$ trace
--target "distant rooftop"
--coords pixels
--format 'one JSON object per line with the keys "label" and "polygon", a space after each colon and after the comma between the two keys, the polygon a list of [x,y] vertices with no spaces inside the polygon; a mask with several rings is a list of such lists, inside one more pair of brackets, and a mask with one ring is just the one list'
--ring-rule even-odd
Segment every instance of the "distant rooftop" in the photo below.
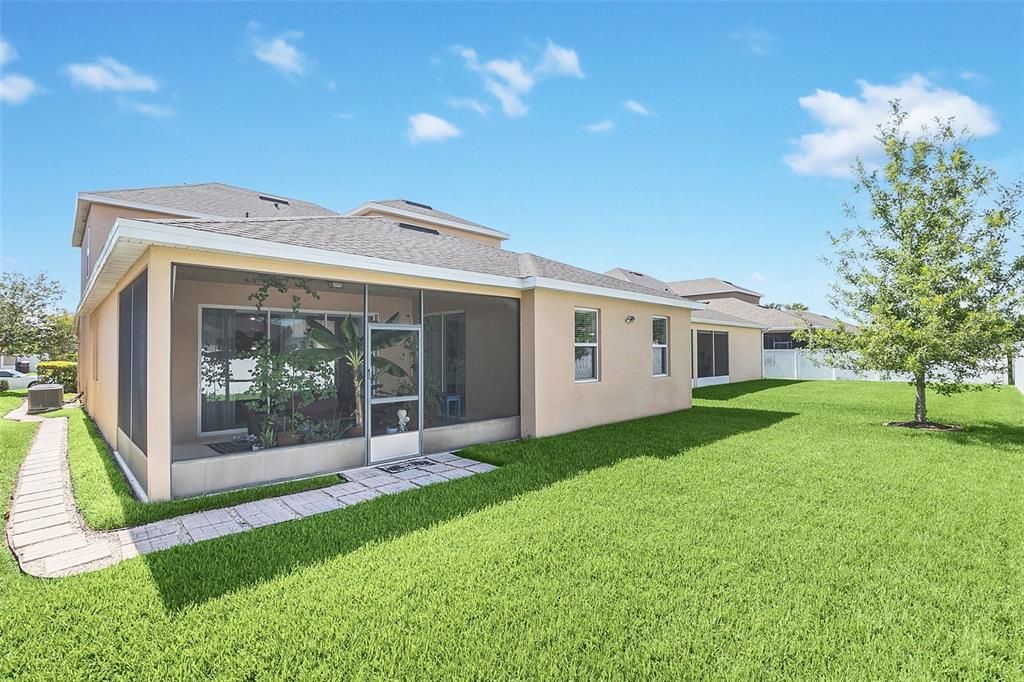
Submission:
{"label": "distant rooftop", "polygon": [[698,298],[702,295],[713,294],[720,294],[737,292],[761,298],[763,294],[735,284],[731,282],[713,277],[695,279],[681,280],[669,283],[671,289],[680,295],[690,298]]}

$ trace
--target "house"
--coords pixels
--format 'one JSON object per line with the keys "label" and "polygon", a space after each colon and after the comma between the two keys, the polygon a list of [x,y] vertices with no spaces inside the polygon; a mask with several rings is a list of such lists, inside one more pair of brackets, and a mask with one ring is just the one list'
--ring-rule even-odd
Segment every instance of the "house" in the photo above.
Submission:
{"label": "house", "polygon": [[[762,333],[767,329],[767,325],[714,309],[709,302],[705,309],[692,312],[691,317],[691,366],[692,382],[695,387],[752,380],[762,378]],[[624,281],[679,296],[687,296],[683,292],[706,294],[709,298],[732,293],[748,297],[761,296],[755,292],[741,289],[712,278],[691,281],[702,283],[691,287],[679,286],[634,270],[615,268],[605,274]]]}
{"label": "house", "polygon": [[556,434],[595,425],[688,408],[691,404],[691,316],[706,306],[671,293],[502,247],[509,234],[424,204],[401,199],[368,202],[345,214],[298,199],[216,183],[79,193],[71,243],[81,249],[82,292],[76,315],[80,342],[79,385],[86,407],[139,495],[155,501],[326,473],[489,441]]}
{"label": "house", "polygon": [[807,343],[794,339],[793,332],[807,328],[834,328],[841,324],[852,330],[854,326],[808,311],[782,310],[761,305],[762,294],[714,277],[698,279],[684,280],[671,283],[672,290],[693,300],[705,302],[710,310],[752,321],[764,325],[763,348],[768,350],[803,348]]}

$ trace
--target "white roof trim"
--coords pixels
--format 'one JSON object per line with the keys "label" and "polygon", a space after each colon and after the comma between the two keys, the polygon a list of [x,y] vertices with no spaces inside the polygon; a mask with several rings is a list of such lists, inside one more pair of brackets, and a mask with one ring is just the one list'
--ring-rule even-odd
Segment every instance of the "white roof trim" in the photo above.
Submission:
{"label": "white roof trim", "polygon": [[[457,282],[524,290],[539,288],[574,292],[696,310],[704,309],[704,304],[682,299],[675,299],[542,277],[511,277],[402,262],[237,236],[200,231],[182,227],[133,219],[120,218],[116,221],[100,254],[92,274],[85,288],[76,314],[87,313],[106,296],[137,258],[151,245],[237,254],[279,260],[303,262]],[[107,268],[108,263],[119,266]]]}
{"label": "white roof trim", "polygon": [[714,325],[740,327],[756,328],[765,330],[769,329],[768,325],[763,324],[750,321],[739,321],[741,320],[732,321],[718,320],[704,317],[694,313],[691,318],[691,323]]}
{"label": "white roof trim", "polygon": [[390,206],[374,202],[367,202],[345,214],[349,216],[359,216],[371,211],[378,211],[415,220],[421,220],[463,231],[485,235],[503,240],[509,239],[511,235],[500,231],[485,227],[477,226]]}

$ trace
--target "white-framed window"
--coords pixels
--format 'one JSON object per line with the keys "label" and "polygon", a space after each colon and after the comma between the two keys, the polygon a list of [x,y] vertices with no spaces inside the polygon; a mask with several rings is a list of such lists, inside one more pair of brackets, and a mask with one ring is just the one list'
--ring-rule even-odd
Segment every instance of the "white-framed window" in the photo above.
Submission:
{"label": "white-framed window", "polygon": [[597,381],[599,377],[598,369],[599,365],[599,313],[597,309],[578,308],[574,309],[574,369],[576,382],[584,382]]}
{"label": "white-framed window", "polygon": [[664,316],[652,316],[652,375],[656,377],[664,376],[668,376],[669,372],[669,318]]}

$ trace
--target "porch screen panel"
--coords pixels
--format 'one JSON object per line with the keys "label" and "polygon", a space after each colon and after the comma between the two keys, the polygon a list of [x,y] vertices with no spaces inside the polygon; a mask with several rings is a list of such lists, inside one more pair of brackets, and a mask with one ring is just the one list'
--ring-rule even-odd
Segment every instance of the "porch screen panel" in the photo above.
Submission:
{"label": "porch screen panel", "polygon": [[147,328],[148,307],[147,303],[148,287],[147,273],[143,273],[119,294],[118,355],[118,427],[141,450],[145,453],[147,444],[146,422],[147,416]]}
{"label": "porch screen panel", "polygon": [[729,338],[728,333],[718,332],[714,332],[714,376],[728,376],[729,372]]}
{"label": "porch screen panel", "polygon": [[519,397],[519,300],[501,297],[429,291],[424,291],[424,381],[423,400],[425,428],[518,416],[520,412]]}
{"label": "porch screen panel", "polygon": [[702,378],[714,376],[714,336],[712,332],[696,331],[697,343],[697,377]]}

